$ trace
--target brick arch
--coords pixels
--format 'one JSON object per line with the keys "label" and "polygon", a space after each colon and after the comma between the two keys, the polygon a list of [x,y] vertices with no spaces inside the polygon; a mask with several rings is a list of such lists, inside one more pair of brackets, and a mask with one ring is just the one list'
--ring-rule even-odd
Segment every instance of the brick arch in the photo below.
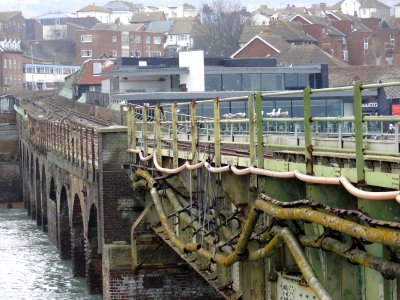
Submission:
{"label": "brick arch", "polygon": [[35,192],[35,196],[36,216],[36,222],[37,226],[42,226],[42,207],[41,188],[40,168],[38,158],[36,158],[35,165],[35,186],[34,184]]}
{"label": "brick arch", "polygon": [[71,234],[70,225],[69,210],[67,190],[66,190],[65,186],[62,186],[60,196],[60,207],[58,217],[58,222],[59,226],[58,237],[59,250],[61,259],[71,259]]}
{"label": "brick arch", "polygon": [[47,180],[46,175],[45,166],[43,163],[42,167],[41,180],[41,190],[42,210],[42,226],[43,232],[47,232],[48,230],[48,225],[47,206]]}
{"label": "brick arch", "polygon": [[97,207],[92,203],[89,214],[88,227],[88,232],[86,242],[86,260],[87,264],[86,268],[87,284],[89,291],[92,294],[101,293],[102,289],[102,259],[101,255],[98,250],[98,216]]}
{"label": "brick arch", "polygon": [[27,183],[28,183],[28,190],[30,201],[29,200],[30,205],[30,209],[31,217],[34,221],[36,218],[36,214],[37,214],[36,210],[35,193],[34,187],[35,173],[35,166],[33,154],[31,151],[30,156],[30,163],[29,174],[28,178],[30,178]]}
{"label": "brick arch", "polygon": [[74,276],[84,277],[86,272],[85,271],[86,262],[85,259],[84,231],[82,211],[79,195],[75,194],[73,202],[72,218],[71,235],[71,255],[73,271]]}
{"label": "brick arch", "polygon": [[58,222],[57,199],[57,188],[56,183],[54,177],[50,174],[49,173],[50,179],[50,184],[48,192],[48,196],[45,197],[48,199],[47,204],[48,226],[48,234],[50,242],[55,246],[58,247]]}

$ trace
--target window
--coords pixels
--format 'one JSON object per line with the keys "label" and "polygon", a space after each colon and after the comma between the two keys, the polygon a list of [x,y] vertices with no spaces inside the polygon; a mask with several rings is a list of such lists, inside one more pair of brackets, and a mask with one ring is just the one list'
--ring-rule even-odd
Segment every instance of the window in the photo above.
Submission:
{"label": "window", "polygon": [[14,61],[14,69],[17,69],[17,62],[15,58]]}
{"label": "window", "polygon": [[247,91],[260,91],[261,89],[261,75],[259,74],[242,74],[242,90]]}
{"label": "window", "polygon": [[161,44],[161,38],[159,36],[155,36],[154,39],[154,44]]}
{"label": "window", "polygon": [[343,61],[348,61],[348,50],[343,50],[342,57]]}
{"label": "window", "polygon": [[136,51],[135,54],[136,57],[141,57],[141,51]]}
{"label": "window", "polygon": [[117,37],[116,36],[112,36],[112,42],[115,43],[117,42]]}
{"label": "window", "polygon": [[139,35],[135,35],[134,38],[134,43],[139,44],[141,43],[141,36]]}
{"label": "window", "polygon": [[92,35],[81,35],[81,42],[83,43],[87,43],[92,42]]}
{"label": "window", "polygon": [[368,47],[369,43],[368,42],[368,38],[364,38],[363,42],[364,54],[367,54],[368,52]]}
{"label": "window", "polygon": [[178,41],[186,41],[188,39],[186,34],[179,34],[178,37]]}
{"label": "window", "polygon": [[225,91],[240,91],[241,89],[241,74],[223,74],[222,77],[222,90]]}
{"label": "window", "polygon": [[283,90],[283,75],[281,74],[261,74],[261,89],[264,91],[270,91]]}
{"label": "window", "polygon": [[146,44],[150,44],[150,36],[146,36],[145,40]]}
{"label": "window", "polygon": [[161,56],[161,52],[159,51],[154,51],[156,52],[152,52],[152,57],[160,57]]}
{"label": "window", "polygon": [[81,52],[81,56],[84,57],[92,57],[92,50],[82,50]]}
{"label": "window", "polygon": [[12,61],[13,60],[9,59],[9,67],[11,70],[12,66]]}
{"label": "window", "polygon": [[390,45],[395,46],[395,40],[394,35],[390,35]]}
{"label": "window", "polygon": [[7,84],[8,83],[7,79],[8,81],[7,74],[4,74],[4,84]]}
{"label": "window", "polygon": [[115,50],[112,51],[112,56],[115,57],[117,57],[117,51]]}
{"label": "window", "polygon": [[121,56],[124,57],[129,57],[129,49],[122,49]]}
{"label": "window", "polygon": [[3,66],[4,64],[4,68],[7,68],[7,59],[4,59]]}

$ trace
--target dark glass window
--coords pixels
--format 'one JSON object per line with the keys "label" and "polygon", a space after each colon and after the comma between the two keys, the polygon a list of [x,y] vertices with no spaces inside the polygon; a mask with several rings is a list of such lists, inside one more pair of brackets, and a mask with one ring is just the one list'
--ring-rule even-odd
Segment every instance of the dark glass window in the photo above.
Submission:
{"label": "dark glass window", "polygon": [[284,75],[285,79],[285,89],[289,90],[298,89],[298,74],[297,74],[288,73]]}
{"label": "dark glass window", "polygon": [[261,74],[261,89],[264,91],[270,91],[283,90],[283,75],[281,74]]}
{"label": "dark glass window", "polygon": [[260,91],[261,89],[261,78],[260,74],[242,74],[242,90],[245,91]]}
{"label": "dark glass window", "polygon": [[221,91],[222,84],[221,83],[221,75],[217,74],[208,74],[210,75],[205,75],[205,91]]}
{"label": "dark glass window", "polygon": [[241,74],[223,74],[222,77],[222,90],[225,91],[240,91],[241,89]]}

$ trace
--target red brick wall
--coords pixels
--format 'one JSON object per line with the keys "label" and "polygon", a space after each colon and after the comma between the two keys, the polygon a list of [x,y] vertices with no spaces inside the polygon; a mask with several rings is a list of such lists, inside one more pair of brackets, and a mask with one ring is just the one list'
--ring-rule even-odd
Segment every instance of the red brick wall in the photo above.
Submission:
{"label": "red brick wall", "polygon": [[253,41],[244,48],[240,52],[236,54],[234,58],[253,57],[265,57],[269,55],[272,56],[276,55],[278,53],[274,49],[270,47],[259,39],[254,39]]}

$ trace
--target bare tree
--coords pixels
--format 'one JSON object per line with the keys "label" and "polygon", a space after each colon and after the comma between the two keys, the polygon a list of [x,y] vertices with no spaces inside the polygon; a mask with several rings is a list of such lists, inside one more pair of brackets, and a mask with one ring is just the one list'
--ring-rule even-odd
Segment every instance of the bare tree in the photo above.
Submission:
{"label": "bare tree", "polygon": [[211,3],[202,5],[200,21],[195,27],[194,36],[194,48],[204,50],[205,54],[209,56],[231,56],[239,47],[239,41],[244,25],[249,14],[245,8],[242,8],[240,3],[233,0],[212,0]]}

